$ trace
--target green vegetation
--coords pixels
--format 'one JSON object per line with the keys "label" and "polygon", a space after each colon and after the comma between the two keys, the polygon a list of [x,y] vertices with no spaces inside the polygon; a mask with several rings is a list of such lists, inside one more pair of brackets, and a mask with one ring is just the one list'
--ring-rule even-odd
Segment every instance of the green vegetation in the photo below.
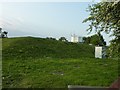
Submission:
{"label": "green vegetation", "polygon": [[90,57],[94,57],[94,47],[92,46],[90,46],[86,44],[78,44],[66,42],[58,41],[50,39],[35,38],[29,37],[25,37],[21,38],[7,38],[3,39],[3,60],[9,59],[20,58],[26,59],[31,58],[46,58],[44,57],[51,58],[73,58]]}
{"label": "green vegetation", "polygon": [[108,35],[108,33],[112,35],[109,36],[114,36],[114,40],[111,41],[110,49],[109,51],[110,57],[112,57],[116,58],[116,57],[120,59],[120,1],[106,2],[105,1],[107,0],[103,0],[103,3],[102,1],[98,3],[93,4],[89,6],[87,11],[90,13],[89,17],[88,17],[82,22],[84,23],[89,22],[89,29],[88,27],[87,31],[91,31],[90,32],[94,30],[99,33],[102,32],[106,32]]}
{"label": "green vegetation", "polygon": [[42,59],[37,59],[23,60],[22,59],[14,60],[13,59],[9,60],[3,61],[3,78],[4,76],[3,83],[3,87],[22,87],[27,88],[25,87],[30,87],[53,88],[60,88],[67,87],[67,85],[75,85],[94,86],[104,86],[102,87],[109,86],[116,78],[117,80],[117,61],[115,60],[103,60],[105,61],[98,59],[83,59],[85,58],[79,59],[49,59],[46,58]]}
{"label": "green vegetation", "polygon": [[7,36],[8,32],[6,31],[2,31],[2,28],[0,26],[0,38],[7,38]]}
{"label": "green vegetation", "polygon": [[65,37],[61,37],[60,36],[59,41],[68,42],[68,41]]}
{"label": "green vegetation", "polygon": [[66,87],[67,89],[67,85],[74,85],[93,86],[101,86],[106,87],[110,85],[116,78],[117,80],[118,72],[118,60],[106,59],[97,59],[93,58],[94,56],[94,46],[90,46],[86,44],[72,43],[59,41],[48,39],[25,37],[21,38],[4,38],[3,41],[3,68],[2,66],[3,72],[3,87],[6,88],[6,87],[11,88],[15,87],[18,88],[26,88],[30,87],[35,88],[62,88]]}
{"label": "green vegetation", "polygon": [[82,38],[84,39],[84,43],[89,44],[97,45],[98,47],[98,45],[101,46],[105,46],[106,45],[106,41],[105,43],[103,36],[99,33],[94,35],[87,37]]}

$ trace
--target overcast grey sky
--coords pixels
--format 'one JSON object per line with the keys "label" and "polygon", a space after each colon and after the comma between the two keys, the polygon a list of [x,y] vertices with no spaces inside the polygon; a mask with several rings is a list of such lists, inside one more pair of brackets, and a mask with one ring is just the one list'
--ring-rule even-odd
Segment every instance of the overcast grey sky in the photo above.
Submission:
{"label": "overcast grey sky", "polygon": [[[51,37],[58,38],[62,36],[66,37],[69,41],[70,39],[71,34],[75,34],[79,36],[88,36],[86,30],[88,27],[89,23],[82,23],[83,20],[89,16],[89,12],[85,12],[88,7],[88,5],[92,4],[94,2],[3,2],[5,3],[0,3],[0,25],[3,29],[9,32],[8,36],[10,37],[23,36],[28,36],[41,37],[45,38],[46,37]],[[111,38],[107,37],[109,36],[105,34],[103,34],[105,39],[107,42],[108,43]],[[93,34],[95,34],[94,30],[90,35]]]}

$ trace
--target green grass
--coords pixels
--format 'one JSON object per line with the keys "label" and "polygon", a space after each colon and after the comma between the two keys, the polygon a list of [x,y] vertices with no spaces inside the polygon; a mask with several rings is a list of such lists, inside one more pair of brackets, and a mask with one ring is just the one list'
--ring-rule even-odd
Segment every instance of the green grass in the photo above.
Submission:
{"label": "green grass", "polygon": [[67,87],[67,85],[74,85],[93,86],[100,86],[107,87],[116,79],[117,79],[118,72],[117,69],[118,65],[117,64],[117,60],[113,60],[89,59],[85,58],[81,59],[47,59],[43,58],[45,59],[34,59],[27,61],[29,60],[9,60],[3,61],[3,78],[4,76],[3,83],[3,87],[22,87],[26,88],[30,87],[51,88],[60,88]]}
{"label": "green grass", "polygon": [[3,51],[2,49],[3,55],[2,61],[3,79],[3,88],[26,88],[30,87],[35,88],[65,88],[69,85],[93,86],[97,86],[108,87],[114,80],[118,78],[118,60],[108,59],[97,59],[93,58],[94,56],[94,46],[90,46],[85,44],[80,44],[68,43],[52,40],[46,39],[42,39],[29,37],[23,38],[13,38],[3,39]]}
{"label": "green grass", "polygon": [[63,42],[59,41],[46,39],[40,38],[24,37],[22,38],[10,38],[6,39],[8,38],[3,39],[3,59],[5,60],[11,58],[9,59],[18,58],[16,59],[21,58],[28,59],[28,57],[31,58],[42,58],[46,57],[51,58],[72,58],[89,57],[94,57],[94,48],[95,47],[84,44],[76,44],[67,42]]}

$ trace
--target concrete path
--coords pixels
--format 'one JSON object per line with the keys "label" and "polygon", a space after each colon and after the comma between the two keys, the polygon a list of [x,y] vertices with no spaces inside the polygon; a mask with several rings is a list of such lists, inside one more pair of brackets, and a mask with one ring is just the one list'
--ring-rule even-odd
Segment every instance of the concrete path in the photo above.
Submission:
{"label": "concrete path", "polygon": [[68,90],[120,90],[120,76],[116,81],[111,84],[110,87],[96,87],[92,86],[94,87],[90,86],[84,86],[72,85],[68,85]]}

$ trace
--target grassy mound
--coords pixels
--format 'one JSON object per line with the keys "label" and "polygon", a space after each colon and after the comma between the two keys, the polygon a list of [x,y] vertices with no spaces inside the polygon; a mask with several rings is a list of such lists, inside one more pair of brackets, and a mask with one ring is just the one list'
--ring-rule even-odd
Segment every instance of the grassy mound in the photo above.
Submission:
{"label": "grassy mound", "polygon": [[86,44],[79,44],[81,43],[75,44],[77,43],[64,42],[55,40],[39,38],[27,37],[23,37],[21,38],[7,38],[3,39],[3,60],[6,59],[23,58],[21,59],[36,58],[73,58],[90,57],[94,57],[94,47],[92,46],[90,46]]}

